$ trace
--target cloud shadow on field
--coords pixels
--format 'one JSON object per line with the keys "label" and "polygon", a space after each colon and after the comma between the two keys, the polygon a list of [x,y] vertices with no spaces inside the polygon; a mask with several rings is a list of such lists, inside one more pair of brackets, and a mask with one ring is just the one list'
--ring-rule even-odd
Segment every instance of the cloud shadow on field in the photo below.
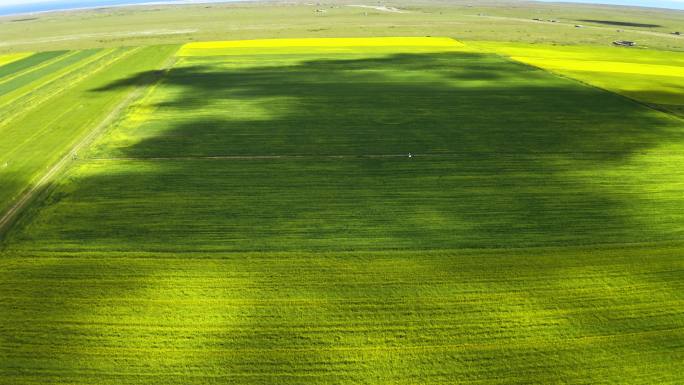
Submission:
{"label": "cloud shadow on field", "polygon": [[[173,68],[157,90],[167,96],[149,100],[157,110],[139,126],[122,123],[94,148],[92,156],[129,160],[83,160],[44,201],[23,217],[13,234],[17,247],[56,250],[326,250],[424,249],[601,243],[668,238],[657,226],[646,228],[630,211],[632,195],[621,193],[630,175],[602,175],[602,170],[627,164],[631,157],[664,143],[682,140],[682,135],[655,113],[625,99],[492,56],[462,54],[404,55],[358,60],[319,60],[287,65],[224,69],[203,65]],[[175,261],[107,260],[107,254],[92,261],[64,261],[10,273],[20,295],[8,299],[7,325],[15,325],[21,350],[41,331],[39,321],[97,319],[109,311],[122,324],[103,326],[101,334],[87,335],[82,324],[54,324],[56,334],[73,327],[73,335],[50,345],[67,349],[59,358],[33,357],[42,366],[130,371],[131,377],[93,375],[97,380],[145,383],[226,383],[236,378],[242,383],[310,383],[312,378],[342,383],[382,381],[450,382],[481,378],[526,384],[544,378],[550,383],[581,378],[593,360],[610,365],[593,378],[614,378],[618,354],[602,347],[623,346],[634,363],[642,343],[657,354],[663,336],[636,338],[620,343],[572,346],[573,338],[646,332],[655,327],[667,327],[674,317],[658,315],[637,326],[630,322],[632,307],[612,308],[616,287],[628,304],[641,304],[640,288],[678,283],[676,273],[667,276],[611,275],[604,288],[592,279],[607,261],[551,263],[546,259],[440,255],[431,257],[369,258],[318,256],[298,259],[290,254],[260,262],[258,258],[180,259]],[[585,288],[597,289],[591,300],[626,319],[610,324],[591,316],[589,305],[574,314]],[[121,360],[85,355],[104,341],[122,349]],[[472,344],[484,333],[505,337],[501,346],[471,350]],[[93,92],[147,83],[151,73],[142,73]],[[450,344],[470,349],[430,351],[391,348]],[[213,156],[275,156],[284,158],[200,159]],[[578,277],[581,272],[577,292],[567,288],[567,276]],[[129,348],[152,341],[153,349],[137,351]],[[157,322],[151,330],[135,323],[141,320]],[[368,155],[403,155],[410,151],[415,157],[372,157]],[[476,301],[481,289],[490,294],[484,302]],[[531,326],[528,333],[515,334],[519,326]],[[559,349],[554,341],[572,342]],[[420,369],[434,370],[429,378]],[[612,270],[625,269],[619,261]]]}
{"label": "cloud shadow on field", "polygon": [[605,20],[587,19],[579,19],[578,21],[582,22],[586,22],[600,24],[615,26],[634,27],[648,28],[652,28],[663,27],[662,25],[642,23],[631,22],[625,21]]}
{"label": "cloud shadow on field", "polygon": [[[680,141],[683,135],[657,113],[618,96],[589,87],[496,56],[467,53],[405,54],[365,59],[325,60],[236,68],[207,63],[172,68],[149,103],[155,112],[140,125],[120,125],[112,133],[135,138],[132,142],[117,142],[114,135],[94,146],[94,157],[136,158],[126,165],[98,166],[104,171],[65,182],[70,193],[34,210],[41,226],[28,226],[16,236],[23,245],[58,245],[63,241],[75,248],[176,250],[248,250],[405,249],[528,246],[658,240],[674,237],[655,225],[644,230],[642,220],[626,211],[633,199],[612,176],[601,176],[601,170],[625,164],[631,156],[666,142]],[[112,83],[93,93],[147,82],[151,74],[144,73]],[[223,156],[259,157],[285,156],[277,159],[188,160],[183,158]],[[416,156],[410,160],[400,155],[411,152]]]}

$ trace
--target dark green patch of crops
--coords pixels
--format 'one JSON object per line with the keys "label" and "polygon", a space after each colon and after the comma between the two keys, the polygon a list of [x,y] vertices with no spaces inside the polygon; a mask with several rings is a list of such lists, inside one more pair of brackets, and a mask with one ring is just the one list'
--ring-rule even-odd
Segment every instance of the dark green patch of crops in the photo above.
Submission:
{"label": "dark green patch of crops", "polygon": [[[627,99],[491,55],[450,53],[325,59],[316,56],[192,59],[168,72],[161,84],[97,145],[49,197],[27,215],[9,238],[11,247],[48,250],[345,250],[487,248],[669,241],[680,239],[684,230],[681,193],[676,186],[683,173],[677,168],[683,136],[680,122]],[[151,73],[144,73],[92,90],[93,94],[142,83]]]}
{"label": "dark green patch of crops", "polygon": [[[403,54],[379,58],[287,61],[277,57],[269,59],[280,65],[242,66],[239,59],[191,62],[170,72],[164,81],[164,85],[149,101],[149,107],[157,109],[143,123],[121,127],[115,134],[141,138],[141,142],[103,142],[94,156],[141,157],[243,155],[350,155],[420,153],[471,153],[504,154],[541,153],[586,154],[606,160],[618,159],[666,140],[679,140],[683,136],[677,125],[621,97],[584,86],[496,56],[468,53],[448,53],[428,55]],[[112,84],[109,88],[139,82],[148,73]]]}
{"label": "dark green patch of crops", "polygon": [[[645,179],[636,178],[626,182],[610,174],[582,175],[572,163],[557,155],[468,154],[442,157],[421,156],[378,159],[334,159],[313,157],[300,159],[224,160],[105,161],[80,165],[36,211],[35,216],[13,239],[24,248],[50,250],[252,250],[319,250],[438,249],[612,243],[680,240],[683,220],[676,191],[658,192],[640,188]],[[676,176],[651,174],[651,183],[668,183]]]}
{"label": "dark green patch of crops", "polygon": [[1,84],[0,85],[0,95],[5,94],[38,80],[45,76],[49,75],[73,65],[95,54],[100,50],[97,49],[92,49],[73,53],[66,57],[53,63],[41,67],[16,77]]}
{"label": "dark green patch of crops", "polygon": [[635,27],[650,28],[662,27],[662,25],[646,23],[641,23],[625,21],[607,20],[583,19],[578,20],[584,22],[601,24],[615,26]]}
{"label": "dark green patch of crops", "polygon": [[48,52],[43,52],[37,53],[22,59],[5,65],[0,67],[0,81],[4,76],[12,75],[44,62],[65,54],[69,51],[50,51]]}

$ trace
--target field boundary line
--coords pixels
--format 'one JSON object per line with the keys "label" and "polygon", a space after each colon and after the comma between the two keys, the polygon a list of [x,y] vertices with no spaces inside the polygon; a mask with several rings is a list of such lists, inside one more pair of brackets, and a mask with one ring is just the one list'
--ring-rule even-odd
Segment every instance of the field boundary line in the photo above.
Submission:
{"label": "field boundary line", "polygon": [[[465,156],[473,157],[504,156],[511,156],[522,159],[532,157],[562,155],[596,155],[617,154],[621,151],[589,151],[583,152],[561,151],[549,151],[547,152],[534,152],[526,153],[512,152],[491,154],[487,153],[459,152],[438,153],[364,154],[300,154],[242,155],[207,155],[185,156],[157,156],[147,157],[143,156],[107,157],[90,157],[79,159],[84,162],[131,161],[172,161],[195,160],[268,160],[311,159],[366,159],[389,158],[451,158]],[[659,155],[678,154],[675,152],[658,152]]]}
{"label": "field boundary line", "polygon": [[198,29],[186,28],[187,29],[166,30],[162,29],[154,30],[148,30],[128,32],[89,33],[81,34],[63,35],[59,36],[31,39],[19,40],[12,42],[0,42],[0,47],[7,46],[14,46],[49,43],[54,42],[60,42],[94,38],[115,38],[135,36],[155,36],[174,35],[194,33],[199,31]]}
{"label": "field boundary line", "polygon": [[[45,190],[53,182],[53,178],[69,164],[80,150],[89,144],[117,119],[121,113],[137,99],[141,96],[148,85],[143,84],[137,86],[121,101],[84,137],[80,140],[55,164],[27,191],[11,206],[7,210],[0,218],[0,237],[5,234],[18,215],[32,200],[37,194]],[[173,60],[167,60],[164,64],[161,70],[161,76],[154,83],[159,82],[172,66],[174,62]],[[123,55],[123,57],[127,57],[143,48],[138,48],[130,51],[132,52],[128,55]]]}
{"label": "field boundary line", "polygon": [[[230,155],[208,156],[190,156],[168,157],[105,157],[85,158],[84,161],[165,161],[198,160],[258,160],[295,159],[334,159],[357,158],[381,158],[404,157],[408,157],[408,154],[351,154],[345,155],[340,155]],[[413,154],[411,156],[417,156]]]}

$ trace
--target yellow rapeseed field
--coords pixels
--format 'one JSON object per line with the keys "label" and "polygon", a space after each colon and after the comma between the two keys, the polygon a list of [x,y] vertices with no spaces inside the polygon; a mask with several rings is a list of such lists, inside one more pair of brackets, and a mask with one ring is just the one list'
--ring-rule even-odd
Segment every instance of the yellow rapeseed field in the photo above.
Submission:
{"label": "yellow rapeseed field", "polygon": [[419,50],[446,51],[457,49],[463,49],[464,44],[456,40],[445,37],[374,37],[370,38],[314,38],[292,39],[269,39],[222,41],[188,43],[181,48],[178,54],[180,56],[210,56],[237,53],[243,53],[252,49],[257,49],[261,52],[267,53],[272,50],[287,49],[289,53],[297,49],[312,50],[316,51],[320,49],[333,51],[338,50],[345,52],[350,48],[371,47],[375,48],[394,47],[411,47]]}
{"label": "yellow rapeseed field", "polygon": [[583,71],[634,74],[662,76],[684,77],[684,66],[662,65],[639,63],[597,60],[585,60],[557,59],[534,57],[512,56],[512,59],[528,64],[543,68],[555,70]]}
{"label": "yellow rapeseed field", "polygon": [[684,53],[646,49],[628,49],[606,46],[553,46],[549,45],[491,42],[473,42],[468,45],[473,49],[477,48],[485,52],[496,52],[519,62],[531,65],[605,89],[651,105],[657,105],[659,109],[669,111],[684,117],[684,95],[681,91],[684,86]]}

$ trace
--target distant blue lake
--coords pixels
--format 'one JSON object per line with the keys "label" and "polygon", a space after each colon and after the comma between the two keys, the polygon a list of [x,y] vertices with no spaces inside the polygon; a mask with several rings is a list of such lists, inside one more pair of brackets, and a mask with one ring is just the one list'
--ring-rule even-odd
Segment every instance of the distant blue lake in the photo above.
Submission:
{"label": "distant blue lake", "polygon": [[65,10],[83,8],[144,4],[180,4],[203,3],[226,2],[239,0],[168,0],[164,1],[146,0],[88,0],[65,0],[33,2],[19,4],[15,4],[19,1],[4,1],[0,0],[0,16],[5,15],[21,14],[59,10]]}

